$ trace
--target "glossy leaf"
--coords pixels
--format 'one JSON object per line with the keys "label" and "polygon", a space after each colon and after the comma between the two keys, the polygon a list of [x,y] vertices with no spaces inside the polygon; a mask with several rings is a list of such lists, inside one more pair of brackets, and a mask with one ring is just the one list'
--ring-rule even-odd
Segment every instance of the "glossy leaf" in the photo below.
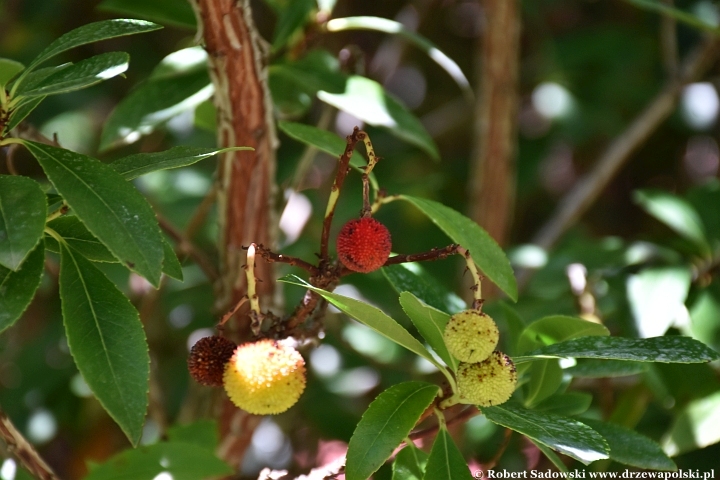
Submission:
{"label": "glossy leaf", "polygon": [[129,54],[122,52],[110,52],[94,56],[71,65],[47,77],[32,89],[21,94],[25,97],[33,97],[59,94],[81,89],[91,86],[118,75],[126,71],[129,63]]}
{"label": "glossy leaf", "polygon": [[574,317],[556,315],[542,318],[528,325],[522,333],[519,340],[517,349],[519,353],[524,353],[542,346],[556,343],[583,336],[605,336],[609,335],[608,329],[600,324]]}
{"label": "glossy leaf", "polygon": [[292,138],[303,143],[314,147],[335,157],[342,155],[346,147],[346,142],[336,134],[330,132],[313,126],[294,122],[282,121],[278,123],[278,128]]}
{"label": "glossy leaf", "polygon": [[443,333],[446,325],[450,318],[450,315],[425,304],[411,293],[407,292],[400,293],[399,301],[403,309],[423,337],[430,346],[438,355],[453,371],[457,371],[458,361],[448,351],[443,339]]}
{"label": "glossy leaf", "polygon": [[174,480],[196,480],[205,478],[231,475],[234,470],[228,465],[215,456],[213,452],[207,449],[199,448],[195,443],[175,442],[164,442],[153,445],[137,447],[137,449],[126,450],[114,456],[107,462],[92,469],[84,480],[135,480],[161,478],[161,474],[170,477]]}
{"label": "glossy leaf", "polygon": [[127,180],[131,180],[140,176],[154,171],[177,168],[187,166],[217,154],[229,151],[254,150],[252,147],[231,147],[222,149],[198,147],[177,146],[161,152],[135,154],[115,160],[110,165]]}
{"label": "glossy leaf", "polygon": [[172,25],[191,29],[196,30],[196,18],[191,6],[188,2],[181,0],[155,0],[151,1],[141,0],[104,0],[96,7],[98,10],[118,13],[157,22],[163,24]]}
{"label": "glossy leaf", "polygon": [[593,398],[592,394],[581,392],[568,392],[551,396],[533,407],[534,410],[541,412],[561,414],[567,416],[572,416],[579,415],[587,411],[591,405]]}
{"label": "glossy leaf", "polygon": [[106,149],[118,145],[133,143],[179,113],[192,109],[209,98],[214,93],[206,70],[202,69],[171,76],[164,76],[146,81],[134,90],[121,101],[110,115],[102,131],[100,149]]}
{"label": "glossy leaf", "polygon": [[348,445],[345,475],[348,480],[366,480],[389,458],[393,451],[409,433],[423,413],[441,391],[438,386],[429,383],[413,381],[397,384],[382,392],[370,405],[357,425]]}
{"label": "glossy leaf", "polygon": [[41,282],[44,264],[44,246],[41,241],[24,261],[18,271],[13,271],[0,265],[0,332],[10,327],[18,320],[30,303]]}
{"label": "glossy leaf", "polygon": [[652,337],[664,335],[679,315],[685,315],[685,301],[687,297],[692,279],[692,274],[689,266],[666,266],[645,269],[636,274],[629,275],[627,279],[627,297],[635,320],[635,324],[640,337]]}
{"label": "glossy leaf", "polygon": [[704,253],[709,253],[710,249],[703,224],[698,213],[687,200],[663,191],[655,190],[643,190],[634,192],[634,200],[648,213],[694,244]]}
{"label": "glossy leaf", "polygon": [[668,363],[704,363],[720,358],[720,354],[698,341],[688,337],[678,336],[668,336],[639,339],[619,337],[613,337],[592,336],[582,337],[536,349],[524,356],[512,358],[514,362],[518,364],[549,357],[588,358]]}
{"label": "glossy leaf", "polygon": [[663,449],[668,455],[673,456],[708,446],[720,442],[720,430],[718,426],[720,422],[720,392],[716,392],[706,397],[693,401],[684,407],[677,417],[670,430],[661,443]]}
{"label": "glossy leaf", "polygon": [[133,445],[139,443],[148,402],[149,376],[149,355],[144,331],[137,311],[113,283],[88,260],[61,243],[61,259],[59,283],[63,317],[69,347],[76,364],[85,381],[105,409],[121,428]]}
{"label": "glossy leaf", "polygon": [[433,443],[428,459],[423,478],[425,480],[433,480],[437,479],[450,480],[470,480],[473,478],[461,453],[445,428],[441,428],[438,433]]}
{"label": "glossy leaf", "polygon": [[58,54],[81,45],[117,37],[152,31],[162,28],[162,26],[149,22],[141,20],[129,19],[111,19],[87,24],[73,30],[61,36],[45,48],[32,62],[28,67],[26,71],[30,70],[41,63]]}
{"label": "glossy leaf", "polygon": [[[77,216],[71,215],[60,217],[48,222],[47,226],[61,236],[69,246],[85,257],[92,261],[99,262],[108,262],[113,263],[118,262],[117,258],[87,229]],[[60,253],[60,247],[55,239],[48,234],[45,238],[45,245],[48,250],[56,253]]]}
{"label": "glossy leaf", "polygon": [[410,444],[405,446],[396,456],[392,468],[392,480],[422,480],[427,462],[428,454]]}
{"label": "glossy leaf", "polygon": [[[42,68],[38,68],[28,73],[24,72],[24,77],[21,84],[18,86],[14,96],[24,97],[24,93],[32,90],[45,81],[46,78],[52,75],[58,74],[73,65],[70,63],[65,63],[60,65]],[[21,104],[26,100],[22,99],[20,100]]]}
{"label": "glossy leaf", "polygon": [[51,182],[91,233],[96,237],[127,267],[148,279],[155,286],[159,285],[163,256],[162,239],[155,216],[146,199],[129,183],[112,168],[91,157],[52,146],[24,140],[25,145],[39,162]]}
{"label": "glossy leaf", "polygon": [[492,281],[513,300],[517,301],[517,286],[513,271],[508,260],[503,251],[487,232],[476,223],[454,210],[438,202],[422,198],[401,195],[400,198],[413,204],[432,220],[454,242],[459,244],[470,251],[474,261],[488,279]]}
{"label": "glossy leaf", "polygon": [[333,93],[326,91],[320,91],[317,95],[319,99],[339,109],[350,113],[361,120],[373,126],[385,127],[397,137],[422,149],[434,159],[439,159],[439,153],[436,145],[419,120],[411,113],[397,100],[385,92],[383,86],[373,80],[359,76],[351,76],[347,81],[344,93]]}
{"label": "glossy leaf", "polygon": [[162,271],[167,275],[181,281],[183,280],[183,273],[181,264],[173,248],[164,236],[162,240],[163,244],[163,266]]}
{"label": "glossy leaf", "polygon": [[310,285],[295,275],[288,275],[280,279],[281,281],[301,286],[310,290],[320,295],[340,310],[389,339],[413,352],[429,361],[439,368],[443,368],[420,342],[401,325],[379,309],[358,300],[320,289]]}
{"label": "glossy leaf", "polygon": [[558,360],[554,359],[533,362],[527,373],[528,379],[527,383],[523,385],[524,397],[524,403],[530,407],[549,397],[557,391],[561,384],[563,379],[563,371],[559,365]]}
{"label": "glossy leaf", "polygon": [[647,371],[647,363],[642,363],[629,361],[615,360],[578,359],[576,365],[565,369],[565,372],[575,377],[582,378],[605,378],[626,376],[638,374]]}
{"label": "glossy leaf", "polygon": [[439,310],[453,314],[465,310],[468,305],[456,294],[448,290],[447,287],[433,277],[418,263],[406,263],[383,267],[381,271],[385,277],[390,283],[398,294],[405,292],[410,292],[422,301]]}
{"label": "glossy leaf", "polygon": [[453,78],[468,99],[473,99],[473,93],[468,80],[456,62],[455,62],[432,43],[424,37],[408,29],[398,21],[379,17],[359,16],[358,17],[336,18],[327,22],[326,27],[331,32],[351,30],[373,30],[395,35],[409,41],[423,51]]}
{"label": "glossy leaf", "polygon": [[16,75],[20,72],[25,69],[25,66],[21,63],[11,59],[5,58],[0,58],[0,86],[4,86]]}
{"label": "glossy leaf", "polygon": [[37,182],[27,177],[4,175],[0,175],[0,265],[14,271],[18,270],[28,254],[32,251],[42,237],[47,213],[47,207],[45,195]]}
{"label": "glossy leaf", "polygon": [[616,424],[589,419],[582,419],[583,422],[604,437],[610,448],[610,459],[623,464],[645,469],[677,471],[677,465],[665,454],[659,444],[644,435]]}
{"label": "glossy leaf", "polygon": [[513,402],[507,402],[501,405],[483,408],[482,411],[490,421],[518,432],[561,453],[569,456],[585,464],[609,457],[609,449],[607,443],[602,436],[586,425],[578,421],[563,416],[526,409]]}

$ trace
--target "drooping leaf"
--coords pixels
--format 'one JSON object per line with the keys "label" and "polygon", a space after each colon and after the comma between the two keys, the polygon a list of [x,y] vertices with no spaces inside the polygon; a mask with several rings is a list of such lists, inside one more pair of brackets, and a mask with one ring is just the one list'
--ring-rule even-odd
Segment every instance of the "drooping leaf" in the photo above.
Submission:
{"label": "drooping leaf", "polygon": [[[47,223],[47,226],[61,236],[69,246],[85,257],[92,261],[99,262],[108,262],[113,263],[118,262],[117,258],[91,233],[87,229],[77,216],[71,215],[59,217]],[[48,250],[56,253],[60,253],[60,247],[56,240],[50,235],[45,236],[45,245]]]}
{"label": "drooping leaf", "polygon": [[213,89],[206,70],[193,69],[188,72],[167,77],[163,76],[146,81],[134,90],[121,101],[110,115],[102,131],[100,148],[104,150],[117,145],[133,143],[179,113],[194,108],[212,95]]}
{"label": "drooping leaf", "polygon": [[678,336],[667,336],[642,339],[615,337],[592,336],[579,338],[543,347],[533,351],[524,356],[512,358],[516,364],[544,358],[587,358],[621,360],[641,362],[679,363],[704,363],[720,358],[720,354],[698,341],[688,337]]}
{"label": "drooping leaf", "polygon": [[113,283],[88,260],[78,253],[61,243],[61,260],[59,282],[64,324],[70,351],[81,374],[93,393],[109,414],[118,424],[134,446],[139,442],[148,402],[149,376],[149,355],[144,331],[137,311]]}
{"label": "drooping leaf", "polygon": [[677,465],[665,454],[659,444],[647,437],[634,431],[616,424],[589,419],[582,419],[583,422],[604,437],[610,448],[610,459],[623,464],[645,469],[677,471]]}
{"label": "drooping leaf", "polygon": [[155,0],[151,1],[139,0],[103,0],[96,8],[103,11],[118,13],[157,22],[163,24],[172,25],[191,29],[196,30],[196,18],[191,6],[188,2],[181,0]]}
{"label": "drooping leaf", "polygon": [[490,421],[518,432],[561,453],[569,456],[585,464],[609,457],[609,448],[603,437],[588,426],[578,421],[563,416],[526,409],[513,402],[507,402],[501,405],[483,408],[482,411]]}
{"label": "drooping leaf", "polygon": [[720,430],[718,426],[720,422],[720,392],[716,392],[706,397],[690,402],[677,417],[670,430],[661,442],[663,449],[668,455],[672,456],[698,449],[720,442]]}
{"label": "drooping leaf", "polygon": [[181,281],[183,280],[183,273],[181,264],[173,248],[168,241],[168,240],[163,237],[163,273],[171,277]]}
{"label": "drooping leaf", "polygon": [[437,479],[450,480],[470,480],[473,478],[461,453],[445,428],[441,428],[438,432],[429,455],[423,478],[425,480],[433,480]]}
{"label": "drooping leaf", "polygon": [[63,35],[54,41],[39,54],[31,63],[25,71],[28,72],[41,63],[58,54],[81,45],[117,37],[152,31],[162,28],[162,26],[149,22],[141,20],[129,19],[111,19],[87,24],[73,30]]}
{"label": "drooping leaf", "polygon": [[35,181],[27,177],[6,175],[0,175],[0,265],[13,271],[17,271],[27,256],[34,248],[42,236],[47,212],[45,196],[39,184]]}
{"label": "drooping leaf", "polygon": [[0,265],[0,332],[12,326],[20,317],[30,303],[41,282],[44,264],[44,246],[41,241],[27,257],[20,267],[18,271],[13,271]]}
{"label": "drooping leaf", "polygon": [[177,442],[172,441],[126,450],[116,455],[107,462],[92,469],[85,480],[135,480],[160,478],[163,473],[175,480],[196,480],[205,478],[232,475],[233,471],[231,467],[216,457],[212,451],[202,448],[193,443]]}
{"label": "drooping leaf", "polygon": [[439,393],[440,389],[435,385],[423,382],[412,381],[395,385],[382,392],[370,405],[359,422],[349,442],[345,472],[347,480],[366,480],[387,460],[394,450],[409,433],[423,413]]}
{"label": "drooping leaf", "polygon": [[27,91],[23,91],[22,95],[27,98],[60,94],[89,87],[127,71],[129,60],[129,54],[122,52],[107,52],[82,60],[48,76],[33,88]]}
{"label": "drooping leaf", "polygon": [[448,351],[443,339],[443,333],[446,325],[450,318],[450,315],[425,304],[411,293],[407,292],[400,293],[399,301],[403,309],[423,337],[438,355],[453,371],[457,371],[458,361]]}
{"label": "drooping leaf", "polygon": [[159,286],[163,255],[162,237],[154,214],[146,199],[129,183],[112,168],[91,157],[56,147],[29,141],[22,142],[37,159],[51,182],[91,233],[96,237],[126,266],[144,277],[154,285]]}
{"label": "drooping leaf", "polygon": [[675,320],[677,316],[685,311],[685,301],[687,297],[692,279],[690,266],[673,266],[655,267],[645,269],[636,274],[629,275],[627,279],[627,295],[638,332],[640,337],[653,337],[665,334]]}
{"label": "drooping leaf", "polygon": [[461,298],[432,276],[418,263],[404,263],[397,265],[392,265],[381,268],[382,273],[398,294],[405,292],[410,292],[422,301],[439,310],[453,314],[465,310],[468,304]]}
{"label": "drooping leaf", "polygon": [[278,280],[280,281],[297,285],[304,287],[320,295],[340,310],[389,339],[428,360],[440,369],[444,368],[428,351],[425,347],[400,324],[379,309],[375,307],[354,299],[314,287],[294,275],[288,275]]}
{"label": "drooping leaf", "polygon": [[582,378],[604,378],[626,376],[644,373],[647,369],[647,363],[642,363],[629,361],[615,360],[578,359],[576,365],[565,369],[565,372],[575,377]]}
{"label": "drooping leaf", "polygon": [[14,60],[6,58],[0,58],[0,86],[6,85],[11,79],[25,68],[23,64]]}
{"label": "drooping leaf", "polygon": [[454,210],[440,203],[422,198],[403,195],[398,197],[413,204],[432,220],[454,242],[468,249],[474,261],[484,274],[514,301],[517,301],[517,286],[513,271],[507,258],[502,250],[489,234],[476,223]]}
{"label": "drooping leaf", "polygon": [[123,176],[127,180],[131,180],[140,176],[154,171],[177,168],[190,165],[214,155],[228,151],[253,150],[251,147],[206,148],[201,147],[176,146],[168,150],[160,152],[134,154],[129,156],[120,158],[110,163],[110,166]]}
{"label": "drooping leaf", "polygon": [[547,398],[533,407],[534,410],[542,412],[561,414],[567,416],[573,416],[581,414],[588,410],[592,402],[593,398],[592,394],[581,392],[568,392],[554,395]]}
{"label": "drooping leaf", "polygon": [[352,76],[348,78],[344,93],[333,93],[326,91],[320,91],[317,95],[319,99],[339,109],[347,112],[367,123],[374,126],[386,127],[396,136],[422,149],[434,159],[439,160],[439,153],[436,145],[419,120],[411,113],[397,100],[386,92],[382,86],[373,80],[359,76]]}
{"label": "drooping leaf", "polygon": [[704,227],[698,213],[687,200],[663,191],[655,190],[641,190],[634,193],[634,200],[648,213],[665,224],[699,248],[702,253],[708,254],[710,250]]}
{"label": "drooping leaf", "polygon": [[396,456],[392,468],[392,480],[422,480],[427,462],[428,454],[417,448],[413,444],[408,444]]}

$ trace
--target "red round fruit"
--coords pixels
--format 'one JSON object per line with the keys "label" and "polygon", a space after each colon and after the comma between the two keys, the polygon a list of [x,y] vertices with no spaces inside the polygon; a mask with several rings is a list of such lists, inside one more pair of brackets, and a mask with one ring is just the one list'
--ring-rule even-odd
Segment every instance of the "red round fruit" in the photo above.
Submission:
{"label": "red round fruit", "polygon": [[370,217],[365,217],[348,221],[342,228],[337,238],[337,251],[339,259],[345,267],[356,272],[367,273],[378,269],[388,260],[391,250],[391,237],[387,228],[380,222]]}
{"label": "red round fruit", "polygon": [[208,386],[222,386],[225,367],[232,356],[237,346],[234,342],[224,337],[212,336],[202,338],[193,345],[188,358],[188,368],[191,375],[198,383]]}

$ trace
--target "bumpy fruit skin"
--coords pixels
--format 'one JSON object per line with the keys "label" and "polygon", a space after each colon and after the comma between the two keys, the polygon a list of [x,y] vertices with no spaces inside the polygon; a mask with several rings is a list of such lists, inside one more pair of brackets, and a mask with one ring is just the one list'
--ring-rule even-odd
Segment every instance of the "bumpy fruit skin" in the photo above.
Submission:
{"label": "bumpy fruit skin", "polygon": [[303,392],[306,384],[305,371],[305,362],[299,352],[293,348],[268,339],[240,345],[226,366],[224,376],[224,387],[231,401],[240,408],[252,414],[262,415],[282,413],[295,404]]}
{"label": "bumpy fruit skin", "polygon": [[188,369],[192,377],[200,384],[208,386],[222,386],[225,367],[232,356],[236,348],[236,344],[227,338],[215,336],[203,337],[192,346],[188,359]]}
{"label": "bumpy fruit skin", "polygon": [[472,404],[480,406],[492,406],[504,403],[511,397],[517,385],[517,372],[514,364],[510,358],[501,352],[495,351],[487,359],[479,363],[460,363],[457,372],[457,387],[461,403]]}
{"label": "bumpy fruit skin", "polygon": [[349,269],[357,272],[366,273],[379,269],[388,259],[391,251],[391,237],[387,228],[380,222],[370,217],[366,217],[348,221],[342,228],[337,237],[337,250],[338,256],[343,265]]}
{"label": "bumpy fruit skin", "polygon": [[472,310],[466,310],[452,316],[445,327],[443,338],[448,351],[461,362],[476,363],[485,360],[496,348],[499,338],[499,331],[497,325],[489,315]]}

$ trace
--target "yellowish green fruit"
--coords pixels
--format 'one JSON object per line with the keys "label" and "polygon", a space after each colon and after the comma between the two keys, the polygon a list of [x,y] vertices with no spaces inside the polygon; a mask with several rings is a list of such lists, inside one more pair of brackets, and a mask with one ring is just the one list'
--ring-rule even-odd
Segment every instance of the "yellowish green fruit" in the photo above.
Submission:
{"label": "yellowish green fruit", "polygon": [[262,415],[282,413],[294,405],[304,391],[306,382],[305,373],[305,363],[299,352],[293,348],[268,339],[239,346],[226,366],[223,377],[225,390],[233,403],[240,408],[252,414]]}
{"label": "yellowish green fruit", "polygon": [[456,358],[462,362],[475,363],[485,360],[496,348],[499,338],[499,331],[497,326],[490,316],[473,310],[466,310],[452,316],[445,327],[443,338],[448,351]]}
{"label": "yellowish green fruit", "polygon": [[509,356],[497,351],[491,354],[487,359],[479,363],[460,363],[457,372],[457,386],[460,403],[473,404],[480,406],[492,406],[504,403],[511,397],[517,385],[517,374],[515,366]]}

